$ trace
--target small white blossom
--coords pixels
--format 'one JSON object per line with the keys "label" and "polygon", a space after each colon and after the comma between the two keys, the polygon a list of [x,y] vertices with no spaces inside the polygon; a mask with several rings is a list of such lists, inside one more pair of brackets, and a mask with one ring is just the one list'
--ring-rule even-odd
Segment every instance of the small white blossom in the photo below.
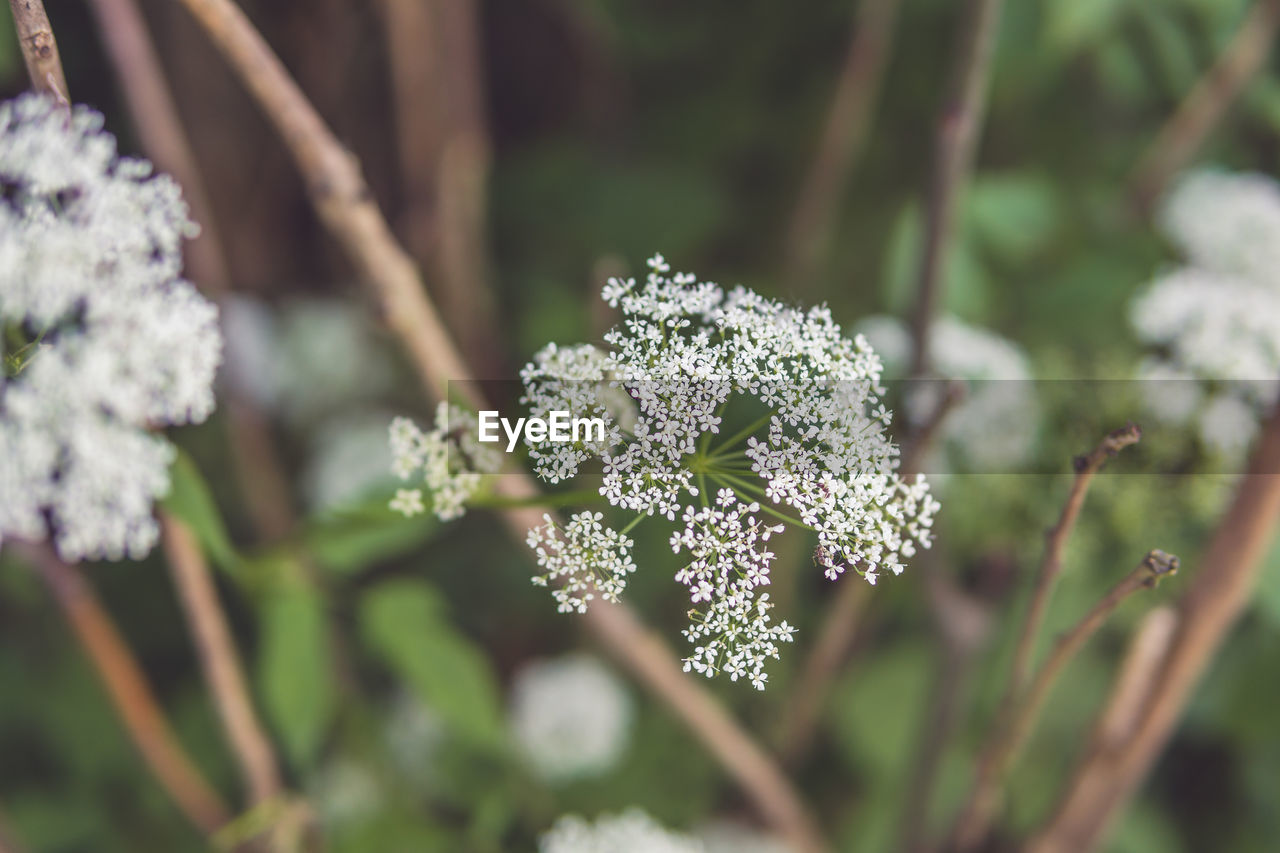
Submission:
{"label": "small white blossom", "polygon": [[512,685],[510,723],[517,746],[538,775],[552,782],[562,782],[602,775],[617,765],[628,745],[633,713],[632,702],[624,687],[611,671],[591,656],[574,654],[559,659],[529,663],[517,672]]}
{"label": "small white blossom", "polygon": [[706,853],[794,853],[792,848],[778,839],[759,830],[734,821],[724,820],[717,820],[699,829],[696,836],[701,839],[706,848]]}
{"label": "small white blossom", "polygon": [[140,557],[152,547],[158,535],[151,504],[167,490],[172,447],[150,427],[203,421],[215,406],[212,384],[221,353],[216,309],[181,278],[181,240],[197,233],[174,181],[154,174],[147,161],[118,157],[114,138],[102,130],[102,115],[80,106],[67,113],[48,99],[31,95],[0,105],[0,330],[4,359],[0,391],[0,537],[52,538],[64,559]]}
{"label": "small white blossom", "polygon": [[[771,555],[762,545],[781,525],[761,525],[756,514],[767,510],[816,531],[824,572],[833,579],[850,566],[872,583],[885,568],[897,574],[918,546],[927,546],[936,505],[922,479],[907,485],[897,476],[898,450],[884,431],[892,416],[881,400],[881,362],[863,338],[846,338],[825,306],[802,312],[739,287],[727,292],[688,273],[671,274],[665,258],[654,256],[646,281],[611,279],[602,290],[607,304],[622,311],[622,321],[603,337],[607,349],[547,347],[521,374],[535,415],[558,408],[605,418],[611,426],[603,443],[530,449],[539,475],[553,483],[579,475],[584,461],[598,458],[604,469],[599,494],[610,504],[639,518],[650,516],[684,524],[672,539],[673,548],[693,558],[677,575],[697,604],[687,636],[696,645],[686,667],[710,675],[721,672],[764,686],[763,664],[794,631],[785,623],[771,625],[769,596],[755,591],[767,582]],[[528,537],[547,573],[536,578],[537,583],[564,582],[555,592],[561,610],[583,610],[596,590],[617,596],[623,576],[631,571],[630,558],[595,513],[577,515],[573,535],[563,536],[551,520]],[[758,421],[733,437],[721,437],[723,420],[733,410]],[[721,490],[712,508],[708,482]]]}
{"label": "small white blossom", "polygon": [[560,817],[551,829],[540,838],[539,853],[706,853],[706,847],[697,839],[665,829],[646,813],[635,807],[617,815],[600,815],[593,824],[575,814]]}
{"label": "small white blossom", "polygon": [[375,411],[362,411],[320,423],[312,435],[309,456],[301,478],[308,504],[316,511],[330,510],[369,497],[371,493],[388,484],[391,455],[387,439],[391,416]]}
{"label": "small white blossom", "polygon": [[[502,468],[502,453],[493,446],[479,442],[475,432],[475,417],[459,407],[443,402],[438,405],[433,429],[425,433],[407,418],[399,417],[392,422],[389,430],[392,455],[392,472],[402,480],[407,480],[419,472],[435,514],[440,520],[452,520],[464,515],[466,502],[476,495],[484,481],[484,475],[497,473]],[[423,510],[422,491],[401,489],[391,504],[392,508],[409,516]]]}
{"label": "small white blossom", "polygon": [[690,506],[685,509],[683,530],[671,535],[673,552],[689,551],[695,560],[675,574],[677,581],[688,586],[694,609],[690,611],[691,626],[683,633],[696,646],[694,655],[684,660],[685,671],[696,671],[709,677],[724,671],[734,681],[743,676],[758,689],[763,689],[768,675],[763,671],[767,658],[778,659],[778,644],[792,641],[793,629],[784,622],[771,626],[769,594],[756,594],[757,589],[770,583],[769,568],[775,555],[764,546],[771,536],[784,530],[783,524],[767,525],[758,522],[759,503],[741,505],[731,490],[721,488],[715,505],[696,511]]}
{"label": "small white blossom", "polygon": [[544,516],[544,524],[528,531],[527,543],[535,552],[537,563],[546,572],[532,578],[535,584],[543,586],[551,585],[560,612],[586,612],[588,604],[598,595],[602,600],[616,603],[626,584],[627,576],[635,571],[636,567],[630,552],[634,544],[632,540],[602,524],[603,514],[584,511],[574,514],[562,528],[549,514]]}
{"label": "small white blossom", "polygon": [[1280,186],[1263,175],[1199,171],[1182,178],[1164,201],[1158,220],[1168,236],[1182,251],[1190,263],[1160,275],[1131,305],[1130,322],[1139,338],[1157,353],[1140,365],[1139,378],[1183,378],[1182,382],[1144,382],[1144,394],[1153,413],[1170,423],[1186,423],[1195,416],[1205,445],[1226,456],[1240,456],[1256,431],[1259,414],[1280,398],[1280,237]]}
{"label": "small white blossom", "polygon": [[[944,378],[965,381],[966,391],[961,403],[948,413],[942,427],[943,446],[950,464],[968,471],[997,472],[1012,470],[1028,460],[1034,451],[1040,411],[1033,389],[1031,365],[1025,353],[1015,343],[986,330],[963,323],[952,316],[939,317],[931,327],[929,341],[931,358],[935,371]],[[888,373],[904,378],[910,355],[910,333],[898,319],[886,316],[873,316],[857,326],[884,360]],[[909,421],[918,424],[930,417],[941,402],[942,384],[930,381],[909,387],[904,402]]]}

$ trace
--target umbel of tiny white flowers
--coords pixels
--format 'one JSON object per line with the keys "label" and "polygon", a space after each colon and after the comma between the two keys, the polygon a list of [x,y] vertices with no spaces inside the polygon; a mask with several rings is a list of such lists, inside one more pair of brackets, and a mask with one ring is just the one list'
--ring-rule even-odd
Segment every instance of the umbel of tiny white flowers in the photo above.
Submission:
{"label": "umbel of tiny white flowers", "polygon": [[139,557],[151,548],[159,534],[151,503],[166,492],[173,447],[149,427],[203,421],[214,407],[212,383],[222,350],[215,308],[181,278],[181,240],[197,233],[175,182],[154,174],[148,161],[118,157],[114,138],[103,130],[102,115],[80,106],[69,113],[48,99],[29,94],[0,106],[0,324],[5,369],[0,375],[0,538],[52,539],[63,559]]}
{"label": "umbel of tiny white flowers", "polygon": [[[825,306],[802,312],[739,287],[727,292],[690,274],[674,274],[658,255],[645,282],[611,279],[604,289],[605,301],[622,312],[622,322],[604,337],[607,348],[547,346],[521,373],[531,416],[547,418],[552,410],[605,419],[608,425],[604,442],[530,443],[529,453],[538,475],[552,484],[576,476],[584,462],[598,458],[604,467],[600,496],[635,518],[618,532],[604,526],[602,513],[578,513],[563,528],[550,518],[528,536],[544,571],[534,582],[555,585],[561,610],[583,610],[594,595],[616,600],[632,570],[630,530],[644,518],[659,516],[681,524],[671,538],[672,549],[691,558],[676,574],[695,604],[686,636],[695,647],[685,669],[746,679],[763,690],[765,664],[794,633],[788,623],[772,624],[766,587],[773,555],[764,544],[787,525],[807,529],[818,536],[817,560],[832,580],[851,567],[872,584],[882,572],[900,573],[918,545],[928,547],[930,525],[938,506],[921,476],[909,484],[897,477],[898,449],[884,432],[891,416],[882,403],[881,363],[863,337],[845,337]],[[719,436],[726,413],[736,406],[760,418],[733,437]],[[782,524],[762,524],[763,514]]]}
{"label": "umbel of tiny white flowers", "polygon": [[563,815],[539,840],[539,853],[706,853],[706,846],[698,839],[666,829],[643,810],[633,806],[622,813],[601,815],[592,823],[577,815]]}
{"label": "umbel of tiny white flowers", "polygon": [[[390,440],[393,457],[392,471],[403,481],[419,475],[429,495],[433,512],[440,520],[453,520],[464,515],[466,502],[475,496],[482,486],[484,474],[498,473],[502,464],[502,454],[492,445],[480,443],[475,433],[475,418],[460,407],[442,401],[437,407],[434,427],[424,433],[409,418],[397,417],[390,426]],[[408,516],[419,514],[426,510],[422,488],[398,489],[390,507]]]}
{"label": "umbel of tiny white flowers", "polygon": [[1211,448],[1228,455],[1241,455],[1255,432],[1260,413],[1274,404],[1280,394],[1280,253],[1280,185],[1268,176],[1205,170],[1183,176],[1162,204],[1158,222],[1170,240],[1180,248],[1188,263],[1161,274],[1131,305],[1130,323],[1141,340],[1155,351],[1138,369],[1150,411],[1162,420],[1181,424],[1196,415],[1202,440]]}

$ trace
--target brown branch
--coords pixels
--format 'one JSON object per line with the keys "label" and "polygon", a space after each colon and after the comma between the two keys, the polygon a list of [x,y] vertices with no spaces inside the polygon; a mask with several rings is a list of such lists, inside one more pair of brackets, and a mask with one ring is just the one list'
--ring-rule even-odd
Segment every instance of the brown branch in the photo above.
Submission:
{"label": "brown branch", "polygon": [[18,840],[18,838],[4,814],[0,809],[0,853],[25,853],[26,849]]}
{"label": "brown branch", "polygon": [[1058,521],[1048,532],[1044,554],[1036,575],[1036,582],[1015,648],[1010,677],[1003,704],[1006,708],[1026,686],[1036,642],[1053,588],[1061,571],[1064,550],[1083,505],[1089,487],[1094,477],[1110,458],[1126,447],[1137,442],[1142,435],[1138,425],[1130,424],[1107,435],[1092,452],[1075,460],[1075,477]]}
{"label": "brown branch", "polygon": [[850,43],[828,111],[819,144],[804,181],[787,231],[786,254],[787,280],[797,285],[807,283],[829,242],[839,201],[854,165],[865,146],[872,112],[878,99],[900,0],[861,0],[854,18]]}
{"label": "brown branch", "polygon": [[1044,704],[1055,682],[1065,667],[1122,601],[1139,590],[1154,588],[1163,577],[1177,573],[1179,559],[1162,551],[1152,550],[1137,567],[1111,589],[1082,619],[1057,641],[1051,653],[1013,709],[1006,722],[998,723],[983,749],[979,762],[977,776],[968,800],[956,824],[949,849],[968,851],[975,849],[986,837],[998,811],[1004,779],[1034,728]]}
{"label": "brown branch", "polygon": [[929,332],[938,309],[945,260],[953,238],[956,210],[968,182],[973,163],[979,131],[983,121],[1002,0],[968,0],[963,11],[962,29],[954,73],[955,89],[944,105],[938,121],[933,175],[928,204],[924,250],[919,273],[916,303],[911,325],[913,338],[910,375],[919,377],[929,372]]}
{"label": "brown branch", "polygon": [[[119,86],[143,146],[154,163],[177,180],[202,232],[186,245],[188,272],[206,294],[223,305],[232,292],[232,279],[225,248],[200,169],[179,116],[177,107],[144,19],[135,0],[90,0],[106,52],[117,75]],[[282,541],[296,525],[289,488],[266,421],[246,395],[238,387],[229,387],[224,395],[232,457],[249,513],[260,536],[268,541]]]}
{"label": "brown branch", "polygon": [[275,755],[253,708],[237,652],[205,558],[190,528],[172,515],[164,512],[161,516],[164,551],[188,621],[206,682],[214,699],[227,740],[235,756],[253,804],[257,805],[277,797],[281,791],[281,783]]}
{"label": "brown branch", "polygon": [[[369,195],[355,157],[344,150],[244,14],[228,0],[183,0],[183,4],[211,37],[277,129],[304,176],[318,213],[372,288],[386,321],[402,340],[425,386],[438,397],[446,397],[451,380],[470,380],[470,374],[423,289],[421,278]],[[620,607],[594,607],[584,620],[589,630],[684,720],[754,801],[763,816],[798,849],[808,851],[824,849],[820,835],[798,795],[781,771],[709,694],[684,676],[673,654],[643,628],[630,611]],[[526,474],[498,477],[502,493],[518,498],[536,494],[536,487]],[[540,512],[512,510],[504,517],[521,538],[531,524],[541,523]],[[471,382],[453,388],[472,405],[482,403]]]}
{"label": "brown branch", "polygon": [[61,104],[69,107],[69,95],[56,41],[42,0],[9,0],[16,32],[29,76],[35,91],[53,98]]}
{"label": "brown branch", "polygon": [[1117,694],[1144,693],[1145,701],[1126,737],[1087,754],[1052,818],[1028,846],[1038,853],[1093,850],[1099,843],[1113,819],[1130,800],[1171,734],[1196,684],[1247,604],[1280,516],[1280,413],[1273,412],[1267,421],[1231,503],[1202,557],[1201,569],[1178,605],[1177,624],[1149,691],[1130,685],[1129,679],[1150,677],[1145,666],[1113,686],[1112,705]]}
{"label": "brown branch", "polygon": [[61,561],[47,547],[25,546],[21,551],[36,569],[59,605],[102,683],[126,730],[154,777],[191,823],[206,835],[211,835],[227,822],[229,813],[220,797],[203,777],[180,745],[146,679],[114,624],[76,568]]}
{"label": "brown branch", "polygon": [[475,0],[381,0],[395,101],[399,157],[407,204],[401,230],[416,258],[429,263],[439,287],[439,302],[450,327],[457,330],[470,365],[493,366],[501,348],[497,314],[489,282],[485,233],[490,147],[486,125],[478,27],[479,10]]}
{"label": "brown branch", "polygon": [[1188,94],[1159,132],[1133,171],[1129,181],[1129,196],[1135,208],[1144,215],[1148,213],[1171,179],[1188,164],[1248,84],[1264,65],[1280,24],[1280,0],[1257,0],[1220,56]]}

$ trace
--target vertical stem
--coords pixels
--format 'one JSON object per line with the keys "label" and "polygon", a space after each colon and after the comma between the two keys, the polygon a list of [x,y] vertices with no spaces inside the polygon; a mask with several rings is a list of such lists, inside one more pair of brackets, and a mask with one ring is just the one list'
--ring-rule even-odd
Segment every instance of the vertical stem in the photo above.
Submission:
{"label": "vertical stem", "polygon": [[35,91],[49,96],[66,106],[70,106],[68,90],[55,37],[42,0],[9,0],[16,31],[28,73]]}
{"label": "vertical stem", "polygon": [[980,757],[977,777],[969,798],[958,820],[948,849],[972,851],[984,841],[998,812],[1004,778],[1029,737],[1052,687],[1065,667],[1122,601],[1138,590],[1153,588],[1162,577],[1176,573],[1179,562],[1177,558],[1160,551],[1151,551],[1142,563],[1117,584],[1071,629],[1058,640],[1049,656],[1009,714],[1007,722],[998,722]]}
{"label": "vertical stem", "polygon": [[810,165],[791,219],[786,246],[787,280],[803,284],[811,275],[830,239],[838,203],[856,161],[865,145],[871,115],[879,95],[881,80],[888,56],[900,0],[860,0],[854,20],[851,39],[815,155]]}
{"label": "vertical stem", "polygon": [[1215,127],[1219,124],[1250,80],[1260,71],[1268,56],[1280,22],[1280,0],[1256,0],[1233,38],[1213,65],[1195,85],[1157,135],[1134,170],[1129,183],[1129,195],[1139,212],[1147,213],[1173,176],[1187,165]]}
{"label": "vertical stem", "polygon": [[124,726],[154,777],[192,824],[206,835],[211,835],[228,820],[227,808],[179,744],[141,670],[113,623],[75,567],[65,564],[46,548],[29,547],[25,552],[56,600],[105,688]]}
{"label": "vertical stem", "polygon": [[13,831],[2,810],[0,810],[0,853],[25,853],[26,848],[21,845],[16,835]]}
{"label": "vertical stem", "polygon": [[924,375],[929,369],[928,333],[938,309],[945,260],[953,237],[956,208],[968,182],[973,163],[979,131],[984,119],[986,100],[1002,0],[967,0],[962,19],[962,28],[954,73],[955,89],[945,103],[938,120],[934,169],[928,204],[924,251],[920,267],[915,310],[912,319],[913,344],[910,375]]}
{"label": "vertical stem", "polygon": [[260,804],[277,796],[281,791],[280,777],[274,753],[253,708],[239,660],[206,560],[190,528],[169,513],[161,515],[164,551],[188,621],[206,682],[213,697],[228,742],[237,761],[253,804]]}

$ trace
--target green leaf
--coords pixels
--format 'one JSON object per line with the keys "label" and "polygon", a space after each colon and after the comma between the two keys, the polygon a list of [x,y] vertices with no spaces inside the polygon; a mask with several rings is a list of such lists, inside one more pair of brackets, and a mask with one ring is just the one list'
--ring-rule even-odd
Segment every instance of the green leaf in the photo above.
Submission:
{"label": "green leaf", "polygon": [[1088,46],[1099,43],[1107,33],[1113,30],[1119,22],[1127,4],[1123,0],[1069,0],[1069,2],[1057,2],[1045,4],[1044,32],[1046,44],[1055,53],[1071,55]]}
{"label": "green leaf", "polygon": [[204,550],[219,567],[233,573],[241,566],[242,559],[232,544],[221,516],[208,485],[190,456],[179,449],[170,470],[170,490],[162,502],[163,507],[191,527]]}
{"label": "green leaf", "polygon": [[431,707],[439,714],[456,734],[482,745],[498,745],[503,733],[496,680],[484,655],[448,623],[444,601],[432,586],[418,580],[395,580],[382,583],[364,594],[359,606],[359,625],[364,642]]}
{"label": "green leaf", "polygon": [[1271,548],[1265,560],[1257,592],[1254,597],[1257,610],[1268,622],[1272,627],[1280,628],[1280,537]]}
{"label": "green leaf", "polygon": [[1060,212],[1053,184],[1047,177],[1027,172],[979,176],[966,195],[967,212],[973,233],[981,243],[1000,255],[1011,260],[1021,260],[1043,247],[1053,235],[1060,221]]}
{"label": "green leaf", "polygon": [[307,552],[323,567],[337,573],[356,573],[378,562],[404,554],[420,546],[434,536],[441,526],[433,516],[406,517],[388,507],[389,496],[380,496],[375,499],[333,512],[309,523],[304,539]]}
{"label": "green leaf", "polygon": [[277,591],[265,601],[262,611],[262,641],[257,672],[267,715],[292,761],[304,767],[312,763],[335,711],[335,688],[330,667],[323,600],[315,590],[298,585],[291,585]]}

